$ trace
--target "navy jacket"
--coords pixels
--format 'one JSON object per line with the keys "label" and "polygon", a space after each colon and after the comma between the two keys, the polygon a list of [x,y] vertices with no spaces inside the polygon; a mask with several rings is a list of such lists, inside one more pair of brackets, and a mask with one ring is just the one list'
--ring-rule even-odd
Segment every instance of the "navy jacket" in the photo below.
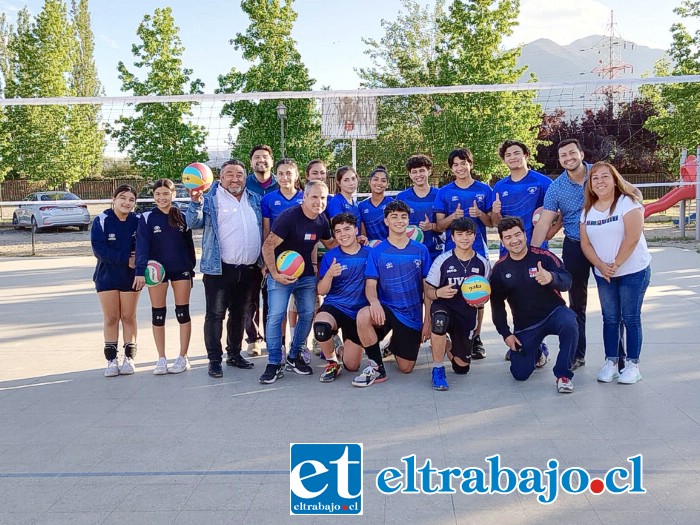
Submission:
{"label": "navy jacket", "polygon": [[134,269],[128,268],[128,262],[131,252],[135,250],[135,239],[138,222],[138,217],[133,212],[128,215],[125,221],[120,221],[110,208],[95,217],[91,230],[91,243],[93,252],[98,261],[93,276],[93,280],[98,291],[115,290],[126,290],[131,288],[134,278]]}

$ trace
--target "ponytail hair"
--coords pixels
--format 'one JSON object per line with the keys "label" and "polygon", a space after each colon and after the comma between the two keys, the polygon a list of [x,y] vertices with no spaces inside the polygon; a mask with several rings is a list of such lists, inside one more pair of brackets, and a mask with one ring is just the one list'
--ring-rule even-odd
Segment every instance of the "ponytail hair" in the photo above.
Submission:
{"label": "ponytail hair", "polygon": [[[175,205],[171,205],[168,215],[168,225],[176,229],[186,229],[186,221],[181,212]],[[172,180],[166,178],[155,181],[153,188],[154,193],[157,188],[164,187],[171,191],[174,197],[177,195],[175,185]]]}

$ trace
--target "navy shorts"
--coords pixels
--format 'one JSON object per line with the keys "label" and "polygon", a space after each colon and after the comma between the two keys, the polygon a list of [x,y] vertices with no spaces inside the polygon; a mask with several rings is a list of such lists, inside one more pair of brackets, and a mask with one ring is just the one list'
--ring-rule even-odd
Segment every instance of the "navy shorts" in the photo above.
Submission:
{"label": "navy shorts", "polygon": [[[337,308],[331,305],[324,304],[318,309],[318,313],[325,312],[332,316],[335,319],[338,330],[342,330],[343,337],[343,341],[349,340],[357,345],[362,346],[357,331],[356,320],[347,315]],[[337,329],[334,333],[338,333]]]}
{"label": "navy shorts", "polygon": [[392,335],[389,347],[390,351],[396,356],[409,361],[416,362],[420,348],[422,331],[411,328],[402,323],[389,308],[382,306],[386,319],[384,325],[376,327],[375,328],[380,339],[383,339],[392,330]]}

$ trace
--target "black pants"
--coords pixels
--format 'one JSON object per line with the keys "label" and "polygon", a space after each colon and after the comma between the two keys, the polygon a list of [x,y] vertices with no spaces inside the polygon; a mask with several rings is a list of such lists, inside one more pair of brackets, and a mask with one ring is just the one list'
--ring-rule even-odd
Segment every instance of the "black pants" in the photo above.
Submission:
{"label": "black pants", "polygon": [[[266,325],[268,308],[267,301],[267,290],[266,279],[263,278],[262,270],[257,267],[254,282],[252,283],[251,300],[245,318],[246,343],[252,343],[258,341],[262,341],[264,337],[261,329]],[[264,323],[260,323],[260,298],[262,291],[263,322]]]}
{"label": "black pants", "polygon": [[[565,268],[572,275],[572,286],[569,292],[569,306],[576,315],[578,327],[578,339],[574,359],[585,357],[586,351],[586,317],[588,282],[592,266],[581,250],[581,242],[565,237],[562,252],[562,257]],[[621,365],[624,366],[625,353],[624,344],[624,327],[620,325],[620,340],[618,346],[618,353]]]}
{"label": "black pants", "polygon": [[205,292],[206,308],[204,327],[204,339],[209,361],[221,362],[223,354],[221,341],[223,329],[223,322],[228,310],[227,329],[227,341],[231,346],[226,349],[231,354],[240,354],[246,314],[250,307],[254,285],[258,280],[259,270],[258,266],[232,265],[222,263],[222,275],[215,275],[203,274],[203,280]]}

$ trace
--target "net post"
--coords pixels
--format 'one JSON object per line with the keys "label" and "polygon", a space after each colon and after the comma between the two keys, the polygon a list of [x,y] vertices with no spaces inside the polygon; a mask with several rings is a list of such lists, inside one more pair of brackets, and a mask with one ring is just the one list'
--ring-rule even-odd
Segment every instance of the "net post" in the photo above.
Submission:
{"label": "net post", "polygon": [[357,143],[357,139],[352,137],[351,141],[352,151],[352,165],[354,171],[357,172],[357,147],[356,149]]}

